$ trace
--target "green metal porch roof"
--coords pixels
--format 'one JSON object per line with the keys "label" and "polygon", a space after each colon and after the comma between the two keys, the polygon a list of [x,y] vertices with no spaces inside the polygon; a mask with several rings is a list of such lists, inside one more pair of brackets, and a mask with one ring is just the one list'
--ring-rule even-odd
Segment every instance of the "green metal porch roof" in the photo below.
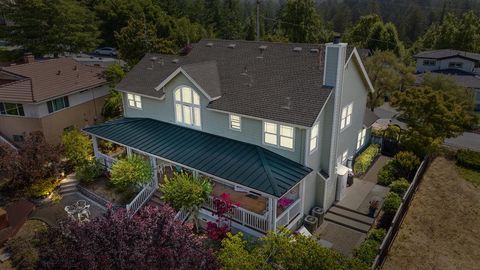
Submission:
{"label": "green metal porch roof", "polygon": [[148,118],[123,118],[83,129],[88,133],[124,145],[137,149],[142,151],[209,174],[280,198],[313,170],[275,153],[258,146],[226,138],[196,130]]}

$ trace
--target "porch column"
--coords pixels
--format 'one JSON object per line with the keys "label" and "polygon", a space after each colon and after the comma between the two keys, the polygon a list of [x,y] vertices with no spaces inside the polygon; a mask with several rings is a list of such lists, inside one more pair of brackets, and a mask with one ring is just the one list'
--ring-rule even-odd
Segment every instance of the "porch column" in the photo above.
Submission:
{"label": "porch column", "polygon": [[271,225],[272,225],[271,230],[272,231],[276,232],[277,230],[276,226],[277,212],[277,198],[269,198],[269,204],[270,212],[272,216]]}
{"label": "porch column", "polygon": [[93,135],[92,136],[92,142],[93,148],[95,159],[99,159],[99,153],[98,144],[97,137]]}
{"label": "porch column", "polygon": [[153,156],[148,156],[150,157],[150,161],[153,171],[153,178],[156,184],[157,182],[158,184],[158,176],[157,165],[156,158]]}
{"label": "porch column", "polygon": [[301,201],[302,217],[305,212],[304,205],[305,207],[305,178],[301,181],[300,186],[301,184],[300,189],[300,197]]}
{"label": "porch column", "polygon": [[128,157],[132,156],[132,149],[130,147],[126,147],[126,152]]}

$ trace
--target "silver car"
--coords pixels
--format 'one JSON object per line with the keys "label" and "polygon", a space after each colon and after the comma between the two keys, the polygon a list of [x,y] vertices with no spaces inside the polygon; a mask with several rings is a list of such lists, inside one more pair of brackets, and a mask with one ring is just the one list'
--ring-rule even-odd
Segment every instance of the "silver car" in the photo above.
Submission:
{"label": "silver car", "polygon": [[101,55],[116,56],[117,56],[117,52],[115,48],[109,47],[103,47],[95,50],[95,54]]}

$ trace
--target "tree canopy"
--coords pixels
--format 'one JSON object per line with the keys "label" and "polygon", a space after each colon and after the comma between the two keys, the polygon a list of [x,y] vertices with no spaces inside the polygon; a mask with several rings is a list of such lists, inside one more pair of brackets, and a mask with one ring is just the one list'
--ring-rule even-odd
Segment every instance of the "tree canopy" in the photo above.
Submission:
{"label": "tree canopy", "polygon": [[81,2],[73,0],[19,0],[15,1],[1,1],[0,8],[4,10],[6,17],[16,23],[5,26],[3,38],[13,45],[18,45],[22,46],[23,50],[34,53],[35,55],[52,54],[59,54],[67,52],[77,53],[83,51],[88,51],[94,49],[99,43],[100,32],[98,29],[98,22],[94,13],[85,7]]}
{"label": "tree canopy", "polygon": [[385,97],[389,96],[396,91],[401,91],[412,85],[415,79],[412,68],[408,67],[404,64],[401,61],[394,53],[386,51],[379,51],[365,61],[365,65],[367,72],[375,90],[374,93],[370,92],[367,105],[371,110],[383,104]]}
{"label": "tree canopy", "polygon": [[217,269],[218,265],[211,251],[205,247],[202,238],[193,234],[190,226],[182,224],[174,219],[175,213],[173,209],[166,205],[159,207],[146,206],[130,219],[124,209],[114,210],[109,209],[104,216],[96,218],[89,222],[84,223],[72,222],[63,223],[60,227],[51,227],[41,239],[45,244],[40,247],[40,258],[41,269],[69,269],[73,267],[85,269]]}
{"label": "tree canopy", "polygon": [[249,246],[240,233],[235,235],[228,233],[226,238],[222,241],[222,247],[217,256],[219,262],[224,270],[235,270],[245,269],[249,270],[260,269],[287,269],[292,270],[299,269],[356,269],[358,270],[370,268],[356,259],[352,259],[345,257],[337,252],[321,246],[313,239],[299,234],[295,235],[287,230],[282,230],[278,233],[270,232],[265,236],[259,239],[257,243]]}

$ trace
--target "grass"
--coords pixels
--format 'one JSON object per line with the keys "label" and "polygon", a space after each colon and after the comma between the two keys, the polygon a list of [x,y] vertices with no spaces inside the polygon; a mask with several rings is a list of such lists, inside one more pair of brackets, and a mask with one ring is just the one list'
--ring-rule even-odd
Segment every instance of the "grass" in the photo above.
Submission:
{"label": "grass", "polygon": [[461,177],[470,182],[476,187],[480,187],[480,172],[473,170],[468,169],[460,166],[457,166],[457,171]]}

